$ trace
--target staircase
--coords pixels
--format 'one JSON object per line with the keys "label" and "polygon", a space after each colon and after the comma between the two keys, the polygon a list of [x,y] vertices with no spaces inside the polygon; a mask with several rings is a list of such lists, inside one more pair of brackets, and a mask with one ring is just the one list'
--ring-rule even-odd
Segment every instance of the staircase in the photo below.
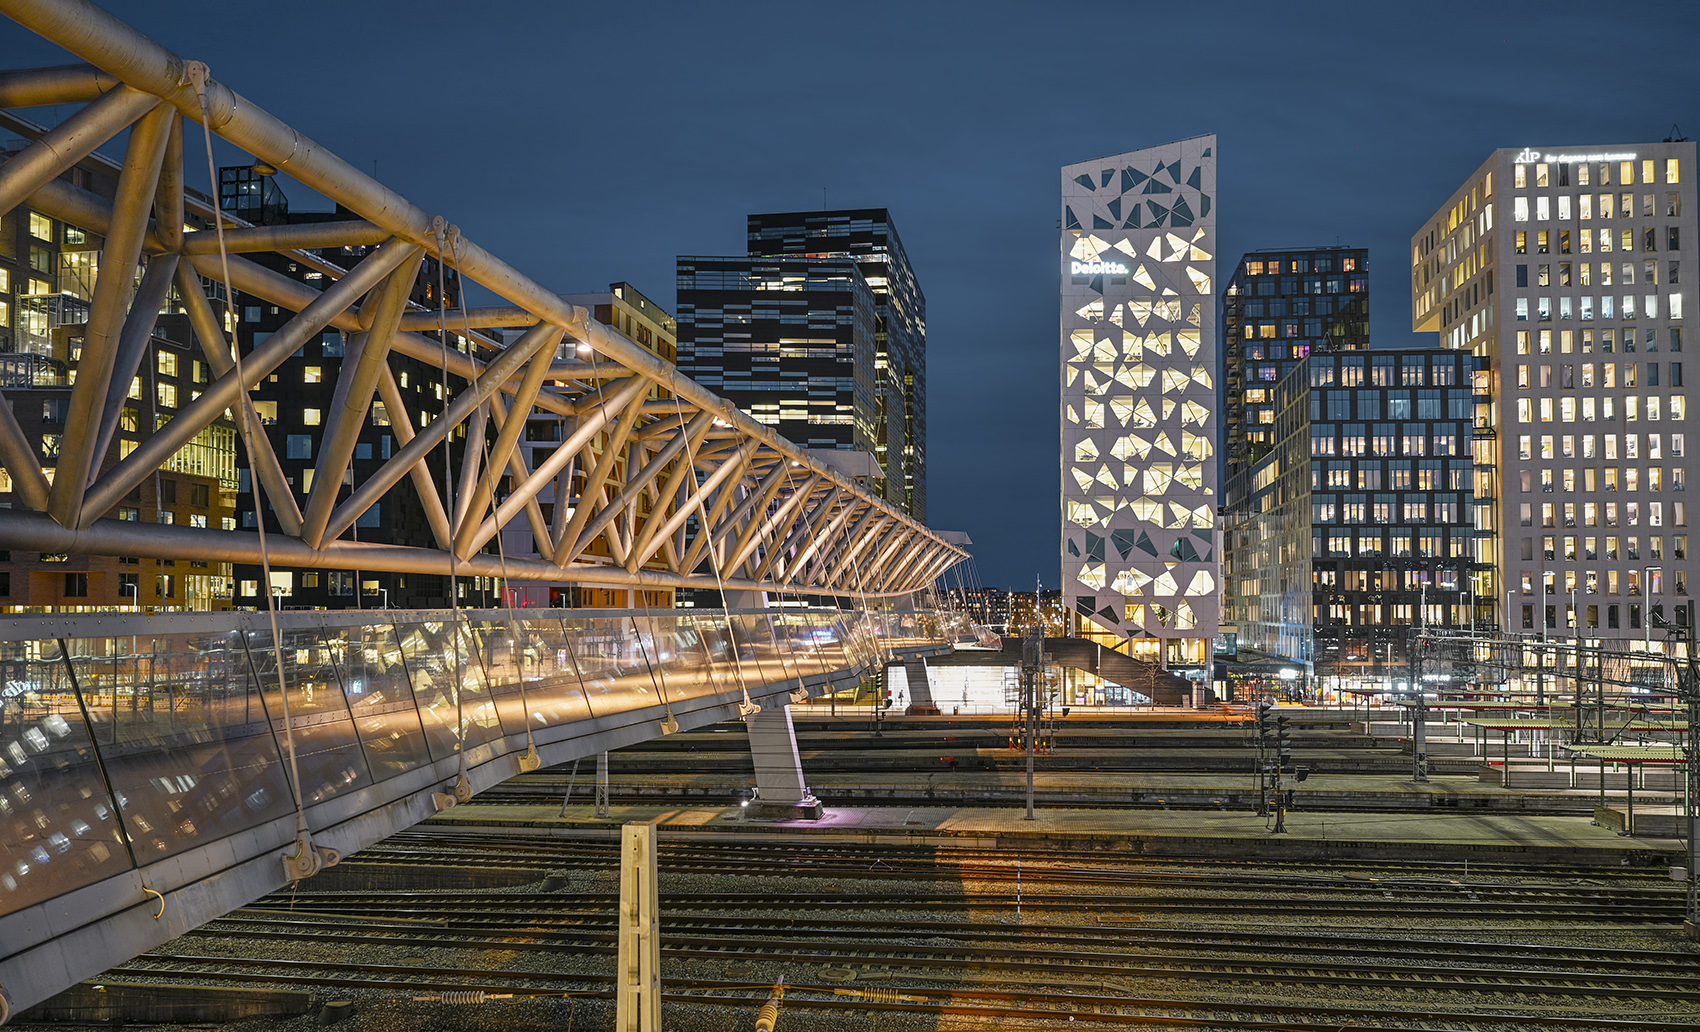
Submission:
{"label": "staircase", "polygon": [[[1156,706],[1184,706],[1193,687],[1187,680],[1169,673],[1156,664],[1136,659],[1086,639],[1069,637],[1065,638],[1046,638],[1044,647],[1054,663],[1086,671],[1150,698]],[[1003,653],[1012,655],[1016,665],[1020,665],[1023,639],[1010,637],[1003,639]]]}

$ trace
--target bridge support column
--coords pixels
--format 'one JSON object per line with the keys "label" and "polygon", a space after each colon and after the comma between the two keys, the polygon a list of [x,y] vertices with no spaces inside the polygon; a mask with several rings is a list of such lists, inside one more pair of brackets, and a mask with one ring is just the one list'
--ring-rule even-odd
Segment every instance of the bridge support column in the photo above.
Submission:
{"label": "bridge support column", "polygon": [[781,696],[766,701],[761,710],[745,719],[756,775],[757,793],[751,807],[754,816],[779,818],[821,819],[824,806],[807,788],[801,766],[790,707],[777,701]]}
{"label": "bridge support column", "polygon": [[607,818],[611,815],[609,793],[609,761],[607,752],[598,753],[597,764],[597,776],[595,798],[595,815],[599,818]]}
{"label": "bridge support column", "polygon": [[904,659],[903,664],[908,683],[908,691],[910,702],[905,712],[909,715],[938,715],[940,711],[932,696],[927,664],[924,657],[918,656]]}
{"label": "bridge support column", "polygon": [[619,905],[616,987],[616,1029],[620,1032],[660,1032],[661,980],[659,970],[659,954],[656,831],[654,824],[628,823],[622,827],[620,900]]}

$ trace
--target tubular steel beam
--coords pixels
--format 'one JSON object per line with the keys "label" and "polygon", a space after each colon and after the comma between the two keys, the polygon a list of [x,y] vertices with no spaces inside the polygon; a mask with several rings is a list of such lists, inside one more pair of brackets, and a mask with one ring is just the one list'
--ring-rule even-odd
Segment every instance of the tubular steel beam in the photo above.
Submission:
{"label": "tubular steel beam", "polygon": [[358,349],[358,358],[343,363],[330,407],[330,432],[320,445],[312,489],[302,519],[301,536],[311,548],[322,544],[324,531],[358,441],[383,366],[387,364],[389,348],[418,272],[418,261],[416,257],[399,265],[363,307],[374,309],[372,328]]}
{"label": "tubular steel beam", "polygon": [[433,449],[447,439],[449,431],[466,420],[508,376],[517,370],[552,339],[552,327],[540,326],[525,335],[491,364],[484,376],[450,403],[444,413],[402,447],[342,504],[334,510],[326,530],[326,538],[336,538],[377,501]]}
{"label": "tubular steel beam", "polygon": [[133,281],[168,139],[171,119],[169,109],[155,107],[129,134],[126,162],[118,184],[113,224],[102,253],[102,274],[95,283],[77,381],[72,390],[56,475],[50,495],[49,513],[64,526],[80,525],[89,473],[99,463],[94,448],[107,395],[120,329],[129,306]]}
{"label": "tubular steel beam", "polygon": [[[421,461],[410,468],[409,473],[416,492],[421,499],[438,548],[446,550],[452,547],[453,536],[448,516],[437,486],[425,464]],[[389,416],[391,428],[401,446],[405,447],[414,437],[414,431],[396,380],[387,365],[380,370],[378,389]]]}
{"label": "tubular steel beam", "polygon": [[26,506],[39,512],[47,510],[49,501],[49,486],[35,448],[18,423],[11,403],[0,393],[0,460],[11,474],[15,491]]}
{"label": "tubular steel beam", "polygon": [[[176,270],[179,292],[209,369],[214,377],[223,377],[233,369],[233,361],[230,345],[208,300],[204,294],[198,277],[187,262],[179,262]],[[291,488],[267,436],[261,432],[253,437],[254,453],[249,455],[250,466],[269,500],[280,527],[285,534],[296,535],[300,532],[301,516]],[[244,393],[240,402],[246,409],[245,417],[255,426],[261,426],[260,417],[249,396]]]}
{"label": "tubular steel beam", "polygon": [[70,65],[6,71],[0,71],[0,109],[6,109],[88,102],[96,100],[120,85],[118,79],[88,64]]}
{"label": "tubular steel beam", "polygon": [[31,143],[0,167],[0,213],[8,212],[140,118],[160,106],[159,98],[123,85],[76,112],[55,128]]}
{"label": "tubular steel beam", "polygon": [[[393,234],[363,220],[229,229],[223,234],[227,253],[244,253],[351,246],[375,246],[381,244]],[[182,252],[193,255],[216,255],[220,252],[217,232],[209,230],[185,235]],[[423,328],[438,329],[434,324]]]}
{"label": "tubular steel beam", "polygon": [[[476,478],[468,513],[482,514],[489,505],[499,480],[517,444],[548,370],[552,350],[562,333],[558,328],[551,328],[550,338],[531,360],[515,399],[511,418],[505,420],[491,445],[483,476]],[[464,519],[457,530],[456,547],[461,548],[475,535],[477,525],[470,519]],[[466,491],[469,484],[463,481],[461,490]]]}
{"label": "tubular steel beam", "polygon": [[84,507],[98,516],[112,507],[138,483],[162,466],[174,453],[240,399],[312,337],[329,325],[334,314],[344,310],[397,266],[417,253],[417,246],[394,241],[370,255],[345,278],[338,281],[245,357],[242,367],[244,383],[238,383],[234,367],[211,384],[202,395],[178,410],[177,416],[151,436],[92,487]]}
{"label": "tubular steel beam", "polygon": [[[87,107],[51,131],[9,115],[4,123],[39,142],[0,167],[0,186],[43,213],[80,225],[107,238],[93,316],[73,396],[83,429],[67,435],[58,475],[49,487],[26,437],[0,415],[0,457],[13,467],[21,504],[39,501],[88,549],[126,546],[122,554],[204,559],[241,551],[224,532],[147,525],[107,528],[101,514],[230,407],[254,414],[247,392],[311,335],[328,327],[358,335],[345,360],[307,506],[306,528],[269,442],[255,440],[249,462],[272,500],[284,538],[274,547],[282,564],[518,577],[653,586],[704,586],[695,569],[707,555],[719,573],[754,572],[725,582],[733,590],[825,590],[854,579],[858,590],[914,590],[921,575],[967,554],[678,371],[676,367],[541,285],[276,118],[86,0],[0,0],[0,11],[94,65],[0,74],[0,105],[87,102]],[[90,486],[116,434],[112,390],[127,384],[173,261],[176,282],[216,381]],[[182,121],[204,118],[213,132],[350,212],[344,222],[252,227],[184,189]],[[243,360],[243,383],[236,382],[230,345],[196,275],[223,280],[226,266],[233,289],[298,313]],[[406,476],[412,478],[438,547],[423,549],[339,541],[340,534]],[[422,250],[454,269],[464,287],[488,290],[495,304],[432,312],[409,305],[398,284],[350,307]],[[469,418],[472,437],[492,418],[498,433],[482,475],[462,476],[456,500],[463,517],[453,522],[425,458]],[[467,386],[449,383],[444,413],[416,432],[387,360],[391,352],[440,367]],[[338,505],[341,480],[374,392],[385,400],[400,450]],[[534,410],[570,421],[569,438],[531,472],[517,442]],[[543,558],[508,557],[505,570],[477,550],[514,520],[523,507]],[[118,174],[116,202],[53,176],[77,162]],[[44,536],[39,516],[0,510],[0,541],[22,548]],[[383,244],[348,271],[310,251]],[[121,167],[94,148],[139,116]],[[271,252],[328,284],[325,290],[243,256]],[[143,255],[154,256],[142,296],[129,305],[131,273]],[[216,232],[184,230],[184,216],[225,224],[222,261]],[[510,346],[473,329],[532,327]],[[555,525],[546,526],[537,497],[555,489]],[[600,537],[617,562],[580,554]],[[575,466],[586,482],[576,508],[569,494]],[[591,363],[553,345],[567,335]],[[505,474],[515,483],[498,505],[495,486]],[[439,341],[445,320],[460,329]],[[204,82],[205,109],[192,83]]]}
{"label": "tubular steel beam", "polygon": [[563,565],[590,543],[584,531],[595,510],[592,500],[603,501],[602,493],[616,463],[622,460],[621,453],[629,436],[642,412],[642,402],[638,396],[622,403],[603,406],[603,419],[608,420],[610,408],[618,413],[618,420],[603,449],[579,493],[579,502],[564,534],[562,549],[556,557]]}
{"label": "tubular steel beam", "polygon": [[129,387],[148,351],[159,314],[179,263],[176,255],[161,255],[149,263],[121,332],[113,362],[113,373],[108,383],[92,454],[98,457],[106,454],[118,425]]}

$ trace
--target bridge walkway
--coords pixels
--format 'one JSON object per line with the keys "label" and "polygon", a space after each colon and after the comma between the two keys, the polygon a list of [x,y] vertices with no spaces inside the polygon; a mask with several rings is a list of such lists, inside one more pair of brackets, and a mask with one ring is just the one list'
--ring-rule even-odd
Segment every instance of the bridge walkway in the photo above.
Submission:
{"label": "bridge walkway", "polygon": [[738,716],[746,698],[770,707],[852,684],[895,654],[948,652],[952,637],[973,632],[948,615],[820,610],[517,611],[408,611],[285,612],[278,619],[288,718],[269,626],[263,613],[114,614],[12,617],[0,624],[0,984],[19,1010],[287,884],[284,855],[295,852],[298,801],[315,845],[350,855],[449,806],[464,774],[463,800],[537,763],[552,765]]}

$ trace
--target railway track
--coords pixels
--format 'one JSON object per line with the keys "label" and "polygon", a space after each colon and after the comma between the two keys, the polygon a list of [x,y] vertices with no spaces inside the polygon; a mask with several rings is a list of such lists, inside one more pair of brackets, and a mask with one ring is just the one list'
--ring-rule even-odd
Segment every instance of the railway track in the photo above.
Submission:
{"label": "railway track", "polygon": [[[1096,991],[1011,989],[884,984],[854,988],[806,982],[787,984],[786,1008],[816,1011],[950,1015],[982,1019],[1067,1020],[1076,1027],[1165,1024],[1196,1025],[1238,1029],[1278,1027],[1331,1032],[1370,1020],[1385,1028],[1472,1030],[1489,1025],[1506,1028],[1657,1030],[1700,1027],[1681,1000],[1656,1017],[1606,1018],[1591,1015],[1519,1012],[1502,1006],[1438,1007],[1414,1000],[1412,1006],[1303,1004],[1205,1000],[1180,994],[1167,996],[1121,992],[1102,980]],[[516,996],[607,999],[612,976],[603,974],[345,963],[154,954],[114,971],[126,975],[244,984],[301,985],[365,990],[372,995],[512,994]],[[764,999],[768,987],[743,981],[696,978],[670,984],[664,1003],[728,1008],[747,1016]],[[1503,993],[1517,987],[1502,981],[1488,989]],[[1600,990],[1572,985],[1574,996]],[[1401,989],[1438,988],[1406,982]]]}
{"label": "railway track", "polygon": [[[1451,965],[1433,963],[1433,958],[1411,950],[1392,958],[1362,958],[1348,971],[1319,962],[1339,954],[1313,951],[1287,959],[1251,956],[1243,949],[1228,957],[1199,957],[1186,945],[1142,946],[1141,954],[1090,948],[1112,944],[1109,934],[1094,939],[1029,931],[1015,939],[996,927],[960,925],[942,934],[936,922],[887,922],[882,929],[738,924],[664,921],[662,956],[703,960],[768,960],[790,965],[988,972],[1010,979],[1079,974],[1083,968],[1100,977],[1209,980],[1214,982],[1297,983],[1320,987],[1401,985],[1432,990],[1536,993],[1551,996],[1590,996],[1605,992],[1617,998],[1700,1002],[1700,963],[1638,961],[1616,965],[1608,972],[1599,964],[1584,977],[1572,966],[1556,972],[1542,971],[1540,958],[1524,953],[1513,966],[1489,951],[1468,955],[1474,967],[1461,966],[1462,952],[1453,952]],[[535,952],[614,953],[615,929],[613,919],[570,926],[509,928],[494,936],[453,923],[423,933],[417,923],[361,921],[358,930],[327,929],[322,915],[312,920],[239,919],[215,922],[204,934],[342,944]],[[962,940],[941,945],[911,942],[916,938]],[[1292,953],[1283,945],[1265,946],[1264,952]],[[998,955],[987,955],[988,939],[1001,948]]]}
{"label": "railway track", "polygon": [[[1135,1025],[1224,1029],[1545,1029],[1700,1030],[1700,953],[1674,939],[1682,914],[1682,887],[1647,871],[1566,865],[1339,862],[1322,871],[1304,862],[1083,854],[1060,850],[1001,850],[813,843],[663,843],[661,937],[670,1028],[745,1028],[783,973],[787,1011],[814,1012],[826,1028],[952,1023],[956,1027],[1114,1028]],[[277,893],[113,971],[111,978],[316,987],[423,1011],[490,994],[564,1004],[588,1028],[609,1017],[616,940],[615,845],[595,840],[473,834],[431,827],[365,850],[353,862],[396,867],[511,866],[557,878],[553,892],[528,887],[449,891],[299,891]]]}
{"label": "railway track", "polygon": [[[1341,875],[1317,876],[1315,862],[1205,857],[1155,857],[1049,849],[988,849],[840,844],[780,844],[764,843],[660,843],[664,870],[693,864],[759,864],[797,874],[835,863],[863,871],[876,863],[882,870],[919,872],[941,868],[952,878],[964,871],[1013,872],[1018,861],[1025,876],[1042,880],[1058,869],[1046,865],[1066,864],[1065,874],[1082,875],[1095,871],[1115,873],[1121,879],[1195,880],[1287,876],[1319,883],[1344,884],[1355,880]],[[359,862],[461,862],[471,865],[548,865],[616,863],[618,851],[612,841],[491,834],[437,834],[432,832],[406,832],[357,854]],[[1437,861],[1405,864],[1335,858],[1327,865],[1335,872],[1363,872],[1379,884],[1436,883],[1481,885],[1488,878],[1600,881],[1643,880],[1652,884],[1669,884],[1665,866],[1646,870],[1528,863]],[[1208,876],[1187,871],[1187,867],[1209,867]]]}

